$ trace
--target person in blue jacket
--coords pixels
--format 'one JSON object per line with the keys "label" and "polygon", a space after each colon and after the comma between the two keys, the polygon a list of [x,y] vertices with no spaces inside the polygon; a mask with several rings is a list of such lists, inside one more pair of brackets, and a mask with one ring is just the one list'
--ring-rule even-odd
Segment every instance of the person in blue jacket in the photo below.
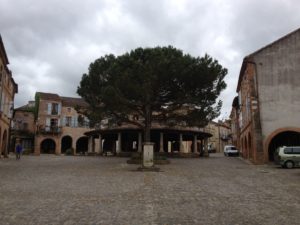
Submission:
{"label": "person in blue jacket", "polygon": [[21,155],[22,151],[22,147],[19,141],[18,140],[16,147],[16,160],[20,160]]}

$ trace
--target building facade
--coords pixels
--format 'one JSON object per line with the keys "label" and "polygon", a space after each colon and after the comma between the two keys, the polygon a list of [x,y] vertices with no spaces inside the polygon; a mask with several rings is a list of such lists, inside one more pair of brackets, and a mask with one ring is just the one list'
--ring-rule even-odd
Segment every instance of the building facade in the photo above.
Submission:
{"label": "building facade", "polygon": [[257,164],[266,163],[273,160],[273,155],[276,148],[284,145],[289,146],[296,145],[300,145],[300,66],[300,28],[244,58],[241,68],[237,88],[238,97],[233,106],[232,118],[236,118],[234,122],[238,128],[237,134],[238,144],[242,152],[243,157]]}
{"label": "building facade", "polygon": [[10,129],[12,116],[13,112],[14,102],[14,96],[18,91],[18,87],[13,78],[11,72],[8,67],[9,62],[6,53],[2,39],[0,34],[0,156],[7,156],[10,147],[9,144]]}
{"label": "building facade", "polygon": [[79,108],[84,108],[88,105],[80,98],[62,97],[56,94],[50,93],[37,92],[36,94],[35,101],[28,104],[15,110],[13,128],[14,139],[21,139],[21,142],[24,149],[31,153],[38,155],[42,153],[49,154],[63,154],[67,151],[71,151],[70,154],[83,154],[88,151],[88,138],[83,134],[86,132],[91,130],[88,119],[80,112]]}
{"label": "building facade", "polygon": [[208,138],[208,149],[212,152],[216,152],[218,153],[223,152],[224,148],[225,145],[229,145],[232,144],[231,134],[232,134],[229,121],[219,121],[217,122],[211,121],[205,128],[207,132],[211,133],[213,135],[212,136]]}

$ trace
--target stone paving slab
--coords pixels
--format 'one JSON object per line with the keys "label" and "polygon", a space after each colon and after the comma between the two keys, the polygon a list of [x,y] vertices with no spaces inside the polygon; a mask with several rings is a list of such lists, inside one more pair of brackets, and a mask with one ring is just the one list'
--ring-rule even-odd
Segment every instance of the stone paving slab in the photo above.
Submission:
{"label": "stone paving slab", "polygon": [[300,224],[300,169],[287,170],[273,165],[254,166],[237,157],[225,157],[220,154],[211,154],[211,158],[171,159],[170,165],[160,165],[160,172],[137,172],[138,165],[130,165],[126,163],[127,158],[103,157],[82,157],[46,155],[36,156],[23,156],[20,161],[16,161],[12,156],[8,159],[0,159],[0,224],[113,224],[183,224],[250,224],[296,224]]}

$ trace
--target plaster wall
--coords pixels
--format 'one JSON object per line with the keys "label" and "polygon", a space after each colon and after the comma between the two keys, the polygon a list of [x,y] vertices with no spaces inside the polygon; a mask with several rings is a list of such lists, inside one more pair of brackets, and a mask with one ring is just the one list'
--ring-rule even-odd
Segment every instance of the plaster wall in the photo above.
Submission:
{"label": "plaster wall", "polygon": [[275,130],[285,127],[300,127],[300,48],[300,33],[299,31],[277,42],[257,53],[255,53],[253,59],[256,65],[258,84],[259,103],[263,138],[265,139]]}

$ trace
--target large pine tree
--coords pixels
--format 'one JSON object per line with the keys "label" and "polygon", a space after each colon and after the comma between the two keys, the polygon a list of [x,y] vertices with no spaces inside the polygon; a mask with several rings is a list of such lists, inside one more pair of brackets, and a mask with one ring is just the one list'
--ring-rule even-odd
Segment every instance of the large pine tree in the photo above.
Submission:
{"label": "large pine tree", "polygon": [[[144,141],[149,142],[151,125],[153,121],[161,120],[170,125],[175,124],[184,124],[190,126],[205,126],[207,122],[215,118],[219,115],[222,102],[218,98],[221,92],[226,86],[224,78],[227,73],[227,69],[223,68],[218,62],[207,55],[203,57],[194,57],[170,46],[168,47],[144,48],[138,48],[121,56],[107,55],[96,60],[90,64],[88,74],[83,74],[80,84],[77,91],[90,105],[90,109],[87,114],[93,122],[100,122],[103,118],[108,118],[113,121],[119,123],[129,123],[134,124],[144,130]],[[144,120],[134,120],[128,115],[137,115]]]}

